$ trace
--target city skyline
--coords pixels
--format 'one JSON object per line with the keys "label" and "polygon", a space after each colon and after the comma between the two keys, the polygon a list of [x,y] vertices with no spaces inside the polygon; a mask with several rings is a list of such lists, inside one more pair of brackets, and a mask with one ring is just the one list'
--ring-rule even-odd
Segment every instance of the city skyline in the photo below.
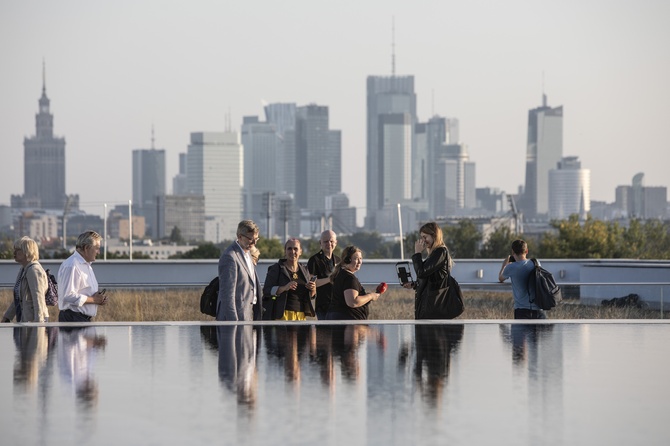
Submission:
{"label": "city skyline", "polygon": [[547,93],[550,105],[565,107],[563,156],[578,156],[584,168],[591,170],[591,199],[614,202],[616,186],[630,184],[633,175],[644,171],[646,186],[669,186],[665,166],[670,164],[663,124],[670,113],[670,91],[664,83],[670,76],[670,57],[662,49],[670,34],[662,19],[669,16],[670,6],[658,1],[644,1],[633,5],[594,1],[588,4],[517,1],[477,8],[471,5],[390,2],[342,3],[336,11],[308,2],[290,1],[281,5],[258,1],[222,6],[214,2],[198,1],[185,5],[146,2],[129,9],[134,3],[122,1],[112,6],[89,6],[71,1],[55,5],[42,1],[0,6],[0,51],[6,66],[0,89],[0,147],[7,166],[15,166],[0,178],[0,204],[9,204],[10,194],[23,194],[23,138],[32,136],[42,82],[42,60],[46,60],[46,86],[54,121],[54,133],[66,139],[66,193],[80,195],[80,208],[101,215],[103,204],[116,205],[132,198],[131,150],[150,146],[152,125],[155,129],[156,147],[165,148],[168,185],[178,171],[178,154],[187,151],[191,132],[240,130],[243,116],[262,115],[264,103],[294,102],[300,105],[315,103],[330,108],[330,127],[342,130],[342,188],[359,212],[359,222],[365,213],[365,168],[366,134],[365,83],[368,76],[390,76],[392,68],[391,25],[395,16],[395,74],[414,77],[418,120],[425,123],[434,115],[459,119],[460,136],[477,168],[477,187],[496,187],[513,194],[524,181],[528,111],[541,105],[542,92]]}

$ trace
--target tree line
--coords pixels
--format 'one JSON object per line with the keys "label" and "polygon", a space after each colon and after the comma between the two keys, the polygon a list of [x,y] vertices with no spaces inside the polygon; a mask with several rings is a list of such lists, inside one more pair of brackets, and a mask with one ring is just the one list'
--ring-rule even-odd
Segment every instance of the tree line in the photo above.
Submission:
{"label": "tree line", "polygon": [[[509,254],[512,241],[519,238],[527,241],[531,255],[538,258],[587,259],[613,259],[617,258],[670,260],[670,223],[657,220],[632,220],[625,226],[616,221],[604,221],[588,218],[583,222],[575,214],[566,220],[551,221],[550,230],[540,235],[514,234],[507,225],[494,228],[486,240],[473,220],[464,219],[455,224],[442,227],[445,241],[453,257],[465,259],[475,258],[490,259],[500,259]],[[360,232],[349,235],[338,236],[337,254],[346,246],[352,244],[361,248],[367,259],[401,258],[400,242],[388,241],[378,232]],[[219,244],[204,242],[190,251],[171,257],[175,259],[218,259],[221,253],[232,241],[225,241]],[[261,237],[257,244],[261,259],[278,259],[284,256],[283,242],[275,238],[269,239]],[[302,258],[306,259],[320,250],[318,238],[301,240],[303,251]],[[410,257],[414,249],[414,243],[419,237],[418,231],[406,234],[403,245],[405,257]],[[0,246],[0,259],[13,259],[13,240],[5,238]],[[41,258],[66,258],[70,253],[63,251],[47,256],[40,253]],[[108,259],[129,257],[108,253]],[[134,253],[133,258],[140,258]]]}

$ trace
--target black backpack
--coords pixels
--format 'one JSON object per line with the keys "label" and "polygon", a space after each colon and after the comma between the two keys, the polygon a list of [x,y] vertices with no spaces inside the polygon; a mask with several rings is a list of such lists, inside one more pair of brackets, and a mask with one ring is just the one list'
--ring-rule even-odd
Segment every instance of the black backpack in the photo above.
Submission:
{"label": "black backpack", "polygon": [[216,316],[217,303],[218,299],[219,283],[219,278],[217,275],[205,288],[201,296],[200,303],[200,309],[202,313],[212,316]]}
{"label": "black backpack", "polygon": [[530,302],[538,306],[543,310],[550,310],[562,301],[562,293],[560,288],[556,283],[552,274],[540,266],[535,258],[531,259],[535,267],[533,272],[529,275],[528,286],[530,297]]}
{"label": "black backpack", "polygon": [[58,291],[57,282],[53,274],[50,274],[50,270],[46,268],[45,272],[47,277],[47,285],[48,283],[47,289],[45,293],[45,300],[47,305],[52,306],[57,305],[58,301]]}

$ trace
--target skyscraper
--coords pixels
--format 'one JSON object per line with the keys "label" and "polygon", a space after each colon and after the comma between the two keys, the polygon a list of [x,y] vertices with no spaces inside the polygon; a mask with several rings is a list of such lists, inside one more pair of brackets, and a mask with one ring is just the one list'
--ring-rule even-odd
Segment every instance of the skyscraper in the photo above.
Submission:
{"label": "skyscraper", "polygon": [[133,204],[137,215],[144,216],[146,223],[149,227],[151,237],[158,238],[162,236],[165,228],[158,228],[159,219],[157,206],[159,202],[159,197],[166,195],[166,176],[165,153],[165,149],[156,149],[152,147],[151,149],[135,149],[132,153],[133,187]]}
{"label": "skyscraper", "polygon": [[172,194],[177,196],[182,195],[186,195],[188,191],[186,171],[187,155],[186,153],[179,153],[179,169],[178,174],[173,177],[173,187]]}
{"label": "skyscraper", "polygon": [[547,105],[547,97],[543,94],[543,105],[529,111],[528,120],[528,129],[525,184],[524,195],[520,207],[526,217],[534,218],[548,215],[549,209],[549,170],[554,169],[563,156],[563,106],[552,108]]}
{"label": "skyscraper", "polygon": [[668,205],[667,196],[667,188],[663,186],[655,187],[648,187],[644,185],[644,173],[640,172],[633,177],[631,186],[618,186],[616,189],[616,197],[615,206],[623,212],[624,216],[629,218],[648,219],[666,218]]}
{"label": "skyscraper", "polygon": [[279,144],[277,148],[276,165],[276,188],[278,192],[284,192],[290,194],[295,194],[296,186],[295,145],[295,135],[296,103],[274,103],[269,104],[264,107],[267,122],[274,125]]}
{"label": "skyscraper", "polygon": [[581,219],[585,219],[590,209],[590,170],[581,168],[581,163],[578,157],[565,157],[559,162],[555,168],[549,171],[549,219],[567,219],[570,215],[577,214]]}
{"label": "skyscraper", "polygon": [[257,116],[245,116],[241,129],[241,138],[244,154],[244,212],[245,218],[250,218],[258,224],[262,234],[268,234],[269,216],[272,215],[270,195],[277,191],[277,181],[279,174],[277,167],[280,146],[282,141],[278,134],[276,125],[268,122],[260,122]]}
{"label": "skyscraper", "polygon": [[411,176],[412,170],[411,159],[414,149],[414,127],[417,121],[416,112],[416,95],[414,91],[414,76],[368,76],[367,81],[367,207],[366,226],[372,229],[376,227],[375,216],[376,212],[385,206],[394,205],[404,198],[411,198],[412,180]]}
{"label": "skyscraper", "polygon": [[295,165],[296,169],[296,189],[295,194],[297,206],[316,214],[324,214],[327,196],[335,194],[341,191],[341,131],[329,129],[329,111],[327,106],[310,105],[298,107],[296,111],[295,145],[296,149]]}
{"label": "skyscraper", "polygon": [[191,132],[191,142],[188,147],[187,156],[187,181],[189,194],[204,196],[205,200],[206,234],[204,239],[215,243],[234,239],[238,223],[241,219],[243,176],[243,152],[238,132],[228,131],[224,132]]}
{"label": "skyscraper", "polygon": [[63,209],[67,200],[65,189],[65,139],[61,137],[55,137],[53,133],[53,116],[50,112],[50,101],[46,94],[45,72],[43,67],[43,83],[42,94],[39,100],[39,110],[36,116],[36,135],[24,139],[24,202],[32,203],[44,209]]}
{"label": "skyscraper", "polygon": [[456,215],[463,209],[471,209],[476,207],[475,163],[470,161],[466,146],[462,144],[444,144],[435,157],[436,168],[434,178],[435,187],[433,209],[435,216],[446,217]]}

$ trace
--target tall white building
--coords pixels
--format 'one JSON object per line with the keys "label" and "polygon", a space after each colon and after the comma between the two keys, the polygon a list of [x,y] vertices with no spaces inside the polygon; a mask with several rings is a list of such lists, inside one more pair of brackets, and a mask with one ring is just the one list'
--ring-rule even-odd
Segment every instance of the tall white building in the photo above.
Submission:
{"label": "tall white building", "polygon": [[234,239],[238,223],[242,220],[243,160],[244,162],[243,149],[238,132],[228,131],[224,132],[197,132],[191,133],[191,142],[188,147],[187,158],[187,182],[189,194],[204,196],[205,200],[206,231],[205,240],[216,243]]}
{"label": "tall white building", "polygon": [[[390,76],[367,76],[367,167],[366,186],[367,205],[366,228],[379,230],[376,212],[412,198],[412,156],[414,148],[414,127],[417,121],[416,114],[416,95],[414,91],[414,76],[398,76],[394,75]],[[385,215],[380,215],[380,219],[384,219]]]}
{"label": "tall white building", "polygon": [[553,108],[548,106],[546,95],[543,95],[543,102],[542,106],[529,111],[528,124],[525,188],[521,208],[525,215],[532,218],[549,214],[549,170],[554,169],[563,156],[563,106]]}
{"label": "tall white building", "polygon": [[590,210],[590,169],[581,169],[581,163],[577,157],[574,156],[570,157],[564,157],[557,165],[557,167],[549,171],[549,219],[567,219],[570,215],[577,214],[582,219],[586,218],[587,214]]}

